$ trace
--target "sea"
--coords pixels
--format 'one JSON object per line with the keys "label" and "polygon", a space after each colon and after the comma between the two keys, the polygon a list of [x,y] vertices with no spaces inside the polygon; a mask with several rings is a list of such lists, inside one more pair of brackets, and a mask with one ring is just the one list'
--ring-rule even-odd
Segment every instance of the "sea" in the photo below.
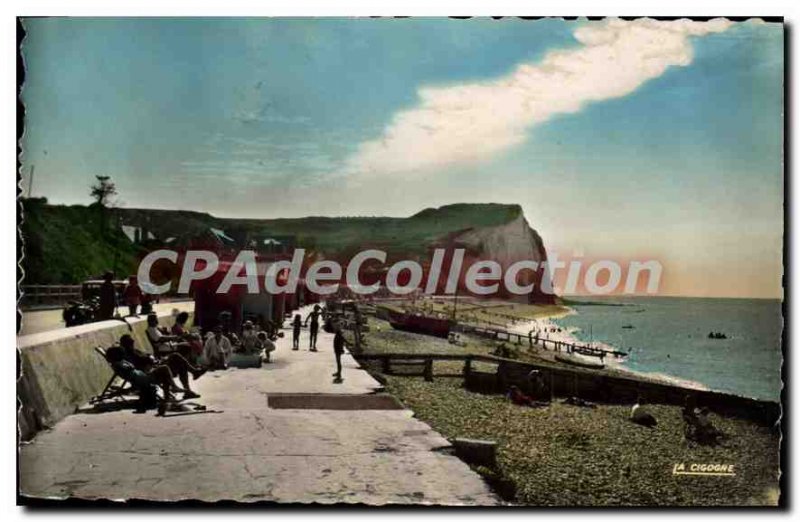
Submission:
{"label": "sea", "polygon": [[[623,367],[635,372],[653,375],[677,382],[690,382],[708,389],[759,399],[779,400],[782,386],[781,377],[782,352],[781,345],[783,326],[782,304],[781,300],[663,297],[627,297],[573,298],[568,305],[577,312],[553,321],[558,325],[567,328],[573,337],[585,342],[607,345],[630,354],[619,363]],[[725,339],[709,339],[711,331],[725,334]]]}

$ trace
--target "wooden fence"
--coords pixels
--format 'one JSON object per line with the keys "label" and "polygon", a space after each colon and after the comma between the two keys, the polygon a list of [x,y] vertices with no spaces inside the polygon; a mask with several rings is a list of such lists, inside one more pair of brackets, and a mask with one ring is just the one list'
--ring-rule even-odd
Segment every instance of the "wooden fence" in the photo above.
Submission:
{"label": "wooden fence", "polygon": [[[505,393],[512,384],[529,393],[533,383],[532,374],[548,385],[550,397],[579,397],[586,400],[607,403],[632,404],[638,399],[651,403],[683,405],[687,397],[693,397],[697,404],[705,406],[720,414],[752,420],[766,426],[775,426],[781,416],[781,405],[777,402],[754,399],[715,391],[686,388],[676,385],[610,373],[606,371],[518,361],[489,355],[476,354],[396,353],[353,354],[358,361],[379,361],[382,373],[390,375],[421,376],[427,381],[433,381],[435,377],[463,377],[467,388],[473,391],[484,393]],[[432,367],[435,361],[463,361],[463,368],[460,374],[435,375]],[[475,371],[472,364],[476,361],[496,364],[496,372]],[[395,372],[398,366],[420,369],[417,373]]]}

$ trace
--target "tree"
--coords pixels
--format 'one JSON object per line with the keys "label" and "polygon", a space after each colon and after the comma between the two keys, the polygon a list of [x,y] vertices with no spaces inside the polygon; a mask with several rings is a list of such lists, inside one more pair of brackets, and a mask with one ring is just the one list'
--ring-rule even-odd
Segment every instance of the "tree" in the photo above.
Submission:
{"label": "tree", "polygon": [[95,203],[103,207],[108,206],[111,197],[117,194],[115,183],[111,181],[110,176],[100,176],[96,176],[97,183],[91,187],[90,195],[95,199]]}

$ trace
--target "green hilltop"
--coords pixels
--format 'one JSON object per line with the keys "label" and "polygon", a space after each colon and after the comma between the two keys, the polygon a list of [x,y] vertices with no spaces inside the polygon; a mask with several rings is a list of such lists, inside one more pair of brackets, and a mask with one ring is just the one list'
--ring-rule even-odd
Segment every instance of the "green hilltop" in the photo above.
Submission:
{"label": "green hilltop", "polygon": [[25,244],[25,257],[22,262],[26,274],[24,284],[73,284],[111,269],[118,275],[134,273],[139,255],[146,249],[130,241],[120,228],[120,224],[144,227],[162,241],[170,237],[191,236],[216,228],[235,238],[283,236],[294,236],[296,246],[323,253],[327,256],[346,255],[363,248],[381,248],[392,254],[411,256],[424,254],[433,243],[451,234],[469,229],[502,225],[522,215],[520,205],[492,204],[457,204],[425,209],[407,218],[385,217],[328,217],[316,216],[300,218],[258,219],[219,218],[203,212],[148,209],[105,209],[97,206],[65,205],[50,205],[43,199],[24,199],[23,204],[24,219],[21,228]]}

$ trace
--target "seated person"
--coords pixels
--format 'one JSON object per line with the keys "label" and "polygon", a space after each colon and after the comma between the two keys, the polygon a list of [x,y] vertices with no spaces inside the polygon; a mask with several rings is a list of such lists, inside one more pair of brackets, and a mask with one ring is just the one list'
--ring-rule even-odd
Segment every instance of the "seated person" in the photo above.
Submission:
{"label": "seated person", "polygon": [[223,330],[221,326],[214,327],[212,335],[208,337],[205,343],[203,354],[209,368],[212,369],[227,369],[229,359],[232,353],[232,346],[228,338],[223,335]]}
{"label": "seated person", "polygon": [[710,445],[716,444],[724,434],[713,425],[708,417],[710,411],[706,408],[698,408],[695,397],[687,395],[684,402],[684,406],[682,410],[682,417],[685,423],[684,430],[684,435],[687,440]]}
{"label": "seated person", "polygon": [[551,398],[550,389],[541,371],[537,370],[531,370],[528,375],[528,381],[530,384],[530,389],[533,397],[540,400],[549,401]]}
{"label": "seated person", "polygon": [[188,343],[184,342],[179,336],[168,334],[165,329],[159,327],[158,318],[154,313],[147,316],[147,325],[146,334],[153,348],[154,353],[158,356],[174,352],[178,352],[185,357],[190,357],[191,348]]}
{"label": "seated person", "polygon": [[203,348],[203,344],[199,335],[185,327],[189,319],[189,314],[185,311],[180,313],[175,317],[175,322],[171,330],[171,334],[181,339],[190,346],[190,352],[192,356],[192,362],[196,362],[197,358],[202,354]]}
{"label": "seated person", "polygon": [[258,338],[262,344],[264,353],[265,360],[267,363],[271,362],[271,352],[275,351],[276,347],[272,339],[268,337],[267,333],[262,331],[257,334]]}
{"label": "seated person", "polygon": [[268,318],[264,318],[262,321],[262,326],[264,331],[266,331],[268,338],[272,338],[278,333],[278,328],[274,321]]}
{"label": "seated person", "polygon": [[184,395],[183,399],[197,398],[201,396],[192,391],[189,382],[188,375],[192,374],[194,381],[204,374],[205,370],[196,367],[192,365],[181,355],[177,353],[173,353],[169,354],[159,361],[151,355],[136,349],[134,340],[132,336],[125,334],[120,339],[120,347],[122,350],[124,359],[129,362],[138,370],[146,372],[157,366],[162,365],[167,366],[171,372],[171,376],[178,376],[183,386]]}
{"label": "seated person", "polygon": [[713,425],[708,417],[710,412],[709,412],[708,408],[703,407],[697,412],[696,421],[695,440],[701,444],[714,445],[720,442],[720,439],[724,437],[724,433]]}
{"label": "seated person", "polygon": [[243,325],[241,343],[234,351],[247,354],[255,354],[259,353],[263,347],[261,342],[259,339],[253,322],[248,320]]}
{"label": "seated person", "polygon": [[141,314],[145,315],[149,315],[153,310],[153,297],[149,294],[143,289],[143,292],[141,298]]}
{"label": "seated person", "polygon": [[509,392],[507,393],[507,397],[510,401],[516,405],[536,407],[541,406],[545,406],[548,404],[536,401],[532,398],[526,395],[517,387],[518,386],[513,385],[509,387]]}
{"label": "seated person", "polygon": [[[138,369],[132,363],[126,359],[122,348],[118,346],[113,346],[106,351],[106,358],[116,374],[131,383],[139,394],[139,401],[136,412],[142,413],[151,408],[158,406],[158,415],[163,415],[166,410],[166,401],[170,394],[170,388],[172,384],[172,375],[167,365],[156,365],[145,371]],[[156,385],[162,386],[164,399],[158,404],[156,391]]]}
{"label": "seated person", "polygon": [[592,402],[576,396],[570,396],[563,400],[564,405],[565,404],[582,407],[591,408],[595,408],[596,404]]}
{"label": "seated person", "polygon": [[224,311],[219,314],[218,319],[218,325],[221,326],[223,336],[226,337],[232,346],[241,344],[238,337],[232,330],[231,324],[232,324],[232,313],[228,311]]}

